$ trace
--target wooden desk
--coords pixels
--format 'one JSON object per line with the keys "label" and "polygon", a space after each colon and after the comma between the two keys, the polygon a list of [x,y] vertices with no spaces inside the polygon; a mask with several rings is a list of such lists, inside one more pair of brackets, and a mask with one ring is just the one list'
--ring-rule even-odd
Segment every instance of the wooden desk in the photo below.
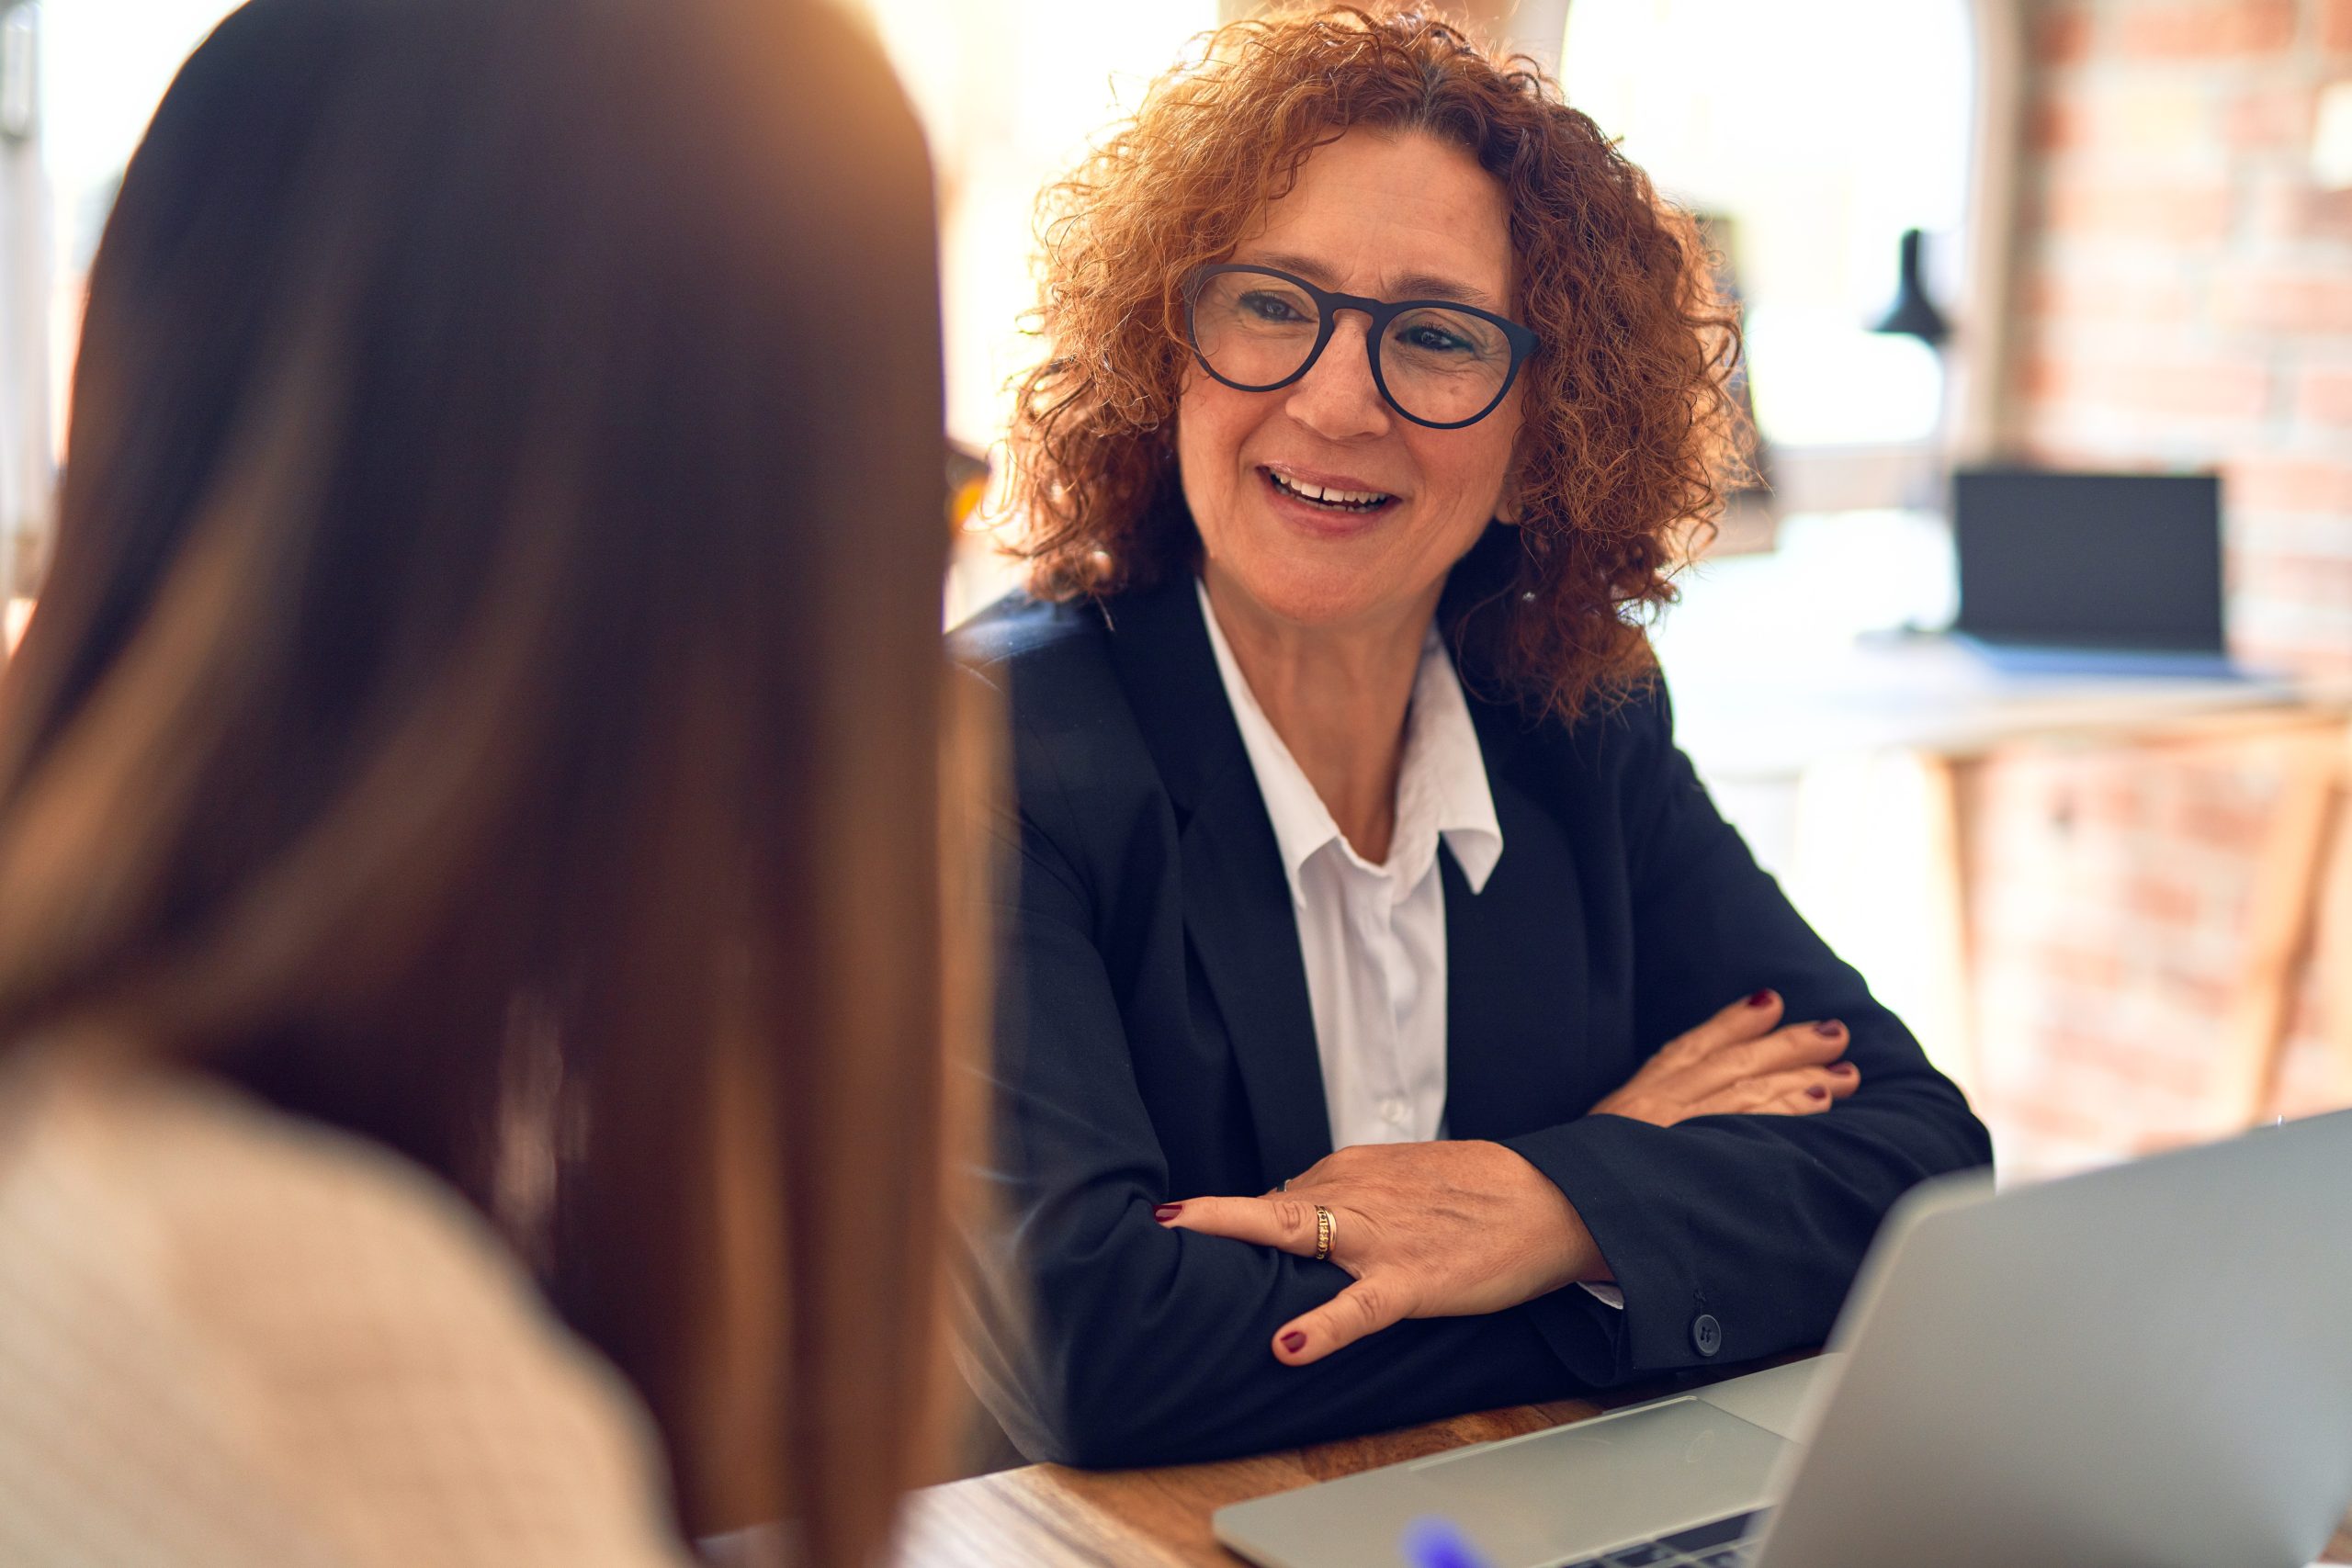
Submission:
{"label": "wooden desk", "polygon": [[[1214,1463],[1117,1472],[1082,1472],[1052,1465],[1035,1465],[926,1489],[909,1499],[906,1535],[899,1561],[908,1568],[1236,1568],[1245,1561],[1217,1545],[1211,1534],[1210,1515],[1223,1506],[1476,1442],[1513,1436],[1600,1414],[1600,1403],[1564,1401],[1470,1415],[1408,1429]],[[2327,1561],[2352,1562],[2352,1517],[2327,1552]],[[1663,1391],[1648,1388],[1626,1392],[1611,1404],[1633,1403]]]}
{"label": "wooden desk", "polygon": [[[2171,778],[2240,774],[2277,781],[2261,831],[2222,852],[2221,878],[2243,877],[2244,914],[2232,918],[2233,952],[2199,975],[2223,991],[2199,1089],[2141,1125],[2129,1111],[2086,1120],[2115,1156],[2181,1141],[2231,1135],[2260,1122],[2276,1107],[2299,997],[2318,990],[2340,1103],[2352,1103],[2352,914],[2324,921],[2322,909],[2352,904],[2352,680],[2264,682],[2004,672],[1961,646],[1923,639],[1754,653],[1704,648],[1665,655],[1677,698],[1678,738],[1724,808],[1815,929],[1908,1024],[1932,1060],[1981,1106],[2007,1173],[2047,1177],[2078,1167],[2091,1151],[2082,1137],[2062,1139],[2055,1159],[2011,1119],[2023,1070],[2013,1004],[1987,1039],[1977,1004],[2044,981],[2012,942],[1980,967],[1986,878],[2015,874],[2014,865],[1972,854],[1970,845],[2012,840],[2022,816],[2015,801],[1981,821],[1982,783],[2071,750],[2126,755]],[[2095,1005],[2086,995],[2053,997],[2049,1007],[2076,1010],[2075,1033],[2113,1039],[2129,1007],[2175,1008],[2175,993],[2125,965]],[[2132,884],[2119,870],[2107,894],[2123,910]],[[2165,1046],[2138,1057],[2161,1073]],[[2294,1104],[2315,1110],[2306,1088]]]}

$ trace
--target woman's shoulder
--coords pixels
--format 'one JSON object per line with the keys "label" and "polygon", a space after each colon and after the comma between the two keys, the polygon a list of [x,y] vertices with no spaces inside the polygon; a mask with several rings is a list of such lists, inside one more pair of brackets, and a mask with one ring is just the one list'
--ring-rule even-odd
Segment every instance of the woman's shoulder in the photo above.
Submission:
{"label": "woman's shoulder", "polygon": [[[13,1066],[0,1100],[7,1106],[0,1134],[0,1222],[22,1219],[26,1200],[42,1194],[80,1204],[96,1227],[118,1224],[155,1247],[187,1255],[169,1260],[168,1280],[210,1312],[276,1314],[269,1291],[213,1289],[287,1269],[288,1281],[331,1285],[349,1306],[367,1303],[369,1289],[420,1269],[401,1293],[422,1301],[524,1303],[530,1286],[474,1212],[429,1173],[373,1143],[274,1110],[209,1074],[166,1066],[54,1057]],[[96,1228],[85,1238],[96,1248],[108,1239]]]}
{"label": "woman's shoulder", "polygon": [[13,1388],[32,1392],[0,1421],[0,1515],[40,1502],[60,1561],[121,1535],[127,1561],[371,1563],[418,1555],[450,1562],[645,1563],[675,1562],[648,1425],[609,1369],[563,1330],[479,1216],[427,1173],[369,1143],[287,1116],[191,1071],[17,1061],[0,1087],[0,1361]]}
{"label": "woman's shoulder", "polygon": [[994,689],[1007,722],[1018,790],[1032,804],[1046,787],[1098,794],[1156,787],[1157,763],[1128,685],[1128,670],[1137,654],[1120,643],[1135,639],[1126,612],[1140,605],[1137,596],[1054,603],[1013,592],[948,633],[950,655],[967,674]]}
{"label": "woman's shoulder", "polygon": [[1040,671],[1103,658],[1105,622],[1100,606],[1091,600],[1056,601],[1038,598],[1016,588],[951,629],[947,636],[949,653],[960,665],[982,673]]}

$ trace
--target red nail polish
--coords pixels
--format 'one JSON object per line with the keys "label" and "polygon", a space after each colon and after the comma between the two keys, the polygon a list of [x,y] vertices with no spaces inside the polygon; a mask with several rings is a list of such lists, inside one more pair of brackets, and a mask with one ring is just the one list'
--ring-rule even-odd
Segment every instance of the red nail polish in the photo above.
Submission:
{"label": "red nail polish", "polygon": [[1851,1063],[1840,1061],[1830,1065],[1829,1070],[1841,1076],[1850,1076],[1855,1074],[1858,1070]]}
{"label": "red nail polish", "polygon": [[1163,1223],[1172,1220],[1182,1213],[1182,1204],[1171,1203],[1156,1206],[1153,1215],[1157,1221]]}
{"label": "red nail polish", "polygon": [[1286,1351],[1295,1353],[1304,1348],[1307,1338],[1303,1331],[1292,1331],[1282,1336],[1280,1343]]}
{"label": "red nail polish", "polygon": [[1818,1085],[1807,1086],[1806,1092],[1808,1098],[1817,1100],[1826,1100],[1829,1096],[1826,1089]]}
{"label": "red nail polish", "polygon": [[1747,1005],[1752,1008],[1762,1008],[1770,1005],[1774,998],[1774,992],[1768,987],[1754,992],[1747,1000]]}
{"label": "red nail polish", "polygon": [[1834,1020],[1816,1022],[1813,1025],[1814,1032],[1825,1037],[1836,1037],[1844,1032],[1843,1024]]}

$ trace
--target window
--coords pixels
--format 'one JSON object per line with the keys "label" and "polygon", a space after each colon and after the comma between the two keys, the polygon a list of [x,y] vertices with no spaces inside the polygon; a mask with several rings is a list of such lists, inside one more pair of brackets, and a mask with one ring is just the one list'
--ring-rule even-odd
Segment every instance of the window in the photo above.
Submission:
{"label": "window", "polygon": [[[1767,6],[1747,0],[1576,0],[1570,8],[1562,70],[1566,93],[1682,206],[1724,220],[1729,254],[1746,302],[1749,363],[1759,432],[1776,457],[1802,462],[1806,450],[1926,446],[1938,440],[1943,418],[1943,376],[1936,354],[1917,339],[1867,331],[1894,297],[1900,237],[1906,228],[1925,231],[1930,295],[1949,309],[1955,299],[1969,179],[1974,83],[1972,21],[1967,0],[1791,0]],[[1841,498],[1844,504],[1896,503],[1904,463],[1875,464],[1881,493]]]}
{"label": "window", "polygon": [[1093,136],[1136,107],[1148,83],[1175,62],[1191,38],[1217,25],[1216,0],[1130,0],[1108,6],[1096,0],[1026,0],[1012,5],[972,5],[961,0],[862,0],[925,124],[939,186],[950,431],[974,446],[995,441],[1008,423],[1011,407],[1004,384],[1035,359],[1040,344],[1022,330],[1022,318],[1035,303],[1033,216],[1042,186],[1075,164]]}
{"label": "window", "polygon": [[[956,0],[862,0],[924,123],[939,189],[948,427],[954,439],[982,449],[1002,438],[1012,409],[1007,383],[1038,358],[1042,345],[1023,325],[1035,300],[1034,215],[1041,187],[1076,164],[1094,136],[1136,108],[1148,82],[1176,62],[1190,39],[1219,23],[1216,0],[1030,0],[982,6]],[[985,536],[974,535],[958,553],[944,611],[952,625],[1009,588],[1017,574]]]}
{"label": "window", "polygon": [[[127,161],[177,67],[236,0],[130,0],[41,5],[0,3],[0,204],[7,220],[0,229],[0,578],[12,596],[33,590],[64,431],[64,411],[86,270]],[[17,605],[9,617],[12,633],[23,612]]]}

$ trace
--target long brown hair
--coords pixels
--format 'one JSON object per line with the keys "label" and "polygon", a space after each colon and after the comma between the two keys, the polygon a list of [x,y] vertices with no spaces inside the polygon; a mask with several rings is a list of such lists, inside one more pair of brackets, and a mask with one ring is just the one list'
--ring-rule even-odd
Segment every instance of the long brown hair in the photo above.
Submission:
{"label": "long brown hair", "polygon": [[1145,586],[1193,565],[1199,547],[1173,463],[1174,418],[1191,353],[1183,333],[1183,281],[1196,265],[1227,260],[1264,202],[1285,194],[1312,151],[1354,128],[1427,134],[1467,151],[1503,189],[1515,259],[1515,313],[1543,339],[1521,378],[1523,423],[1516,460],[1521,524],[1496,530],[1453,576],[1444,616],[1475,676],[1564,716],[1641,682],[1653,670],[1643,617],[1674,597],[1668,574],[1688,535],[1720,512],[1726,482],[1744,472],[1739,425],[1724,381],[1739,348],[1736,319],[1716,298],[1698,231],[1531,61],[1487,51],[1427,6],[1304,8],[1233,23],[1204,39],[1196,57],[1154,82],[1139,108],[1042,200],[1044,359],[1022,379],[1012,431],[1011,504],[1034,592],[1062,599]]}
{"label": "long brown hair", "polygon": [[931,190],[916,124],[872,44],[822,0],[257,0],[227,19],[182,70],[129,169],[92,272],[55,561],[0,712],[0,1042],[98,1037],[220,1073],[282,1107],[379,1138],[447,1177],[541,1263],[559,1309],[644,1391],[669,1442],[692,1528],[786,1510],[819,1563],[871,1559],[931,1431],[944,1184],[939,788],[942,407]]}

